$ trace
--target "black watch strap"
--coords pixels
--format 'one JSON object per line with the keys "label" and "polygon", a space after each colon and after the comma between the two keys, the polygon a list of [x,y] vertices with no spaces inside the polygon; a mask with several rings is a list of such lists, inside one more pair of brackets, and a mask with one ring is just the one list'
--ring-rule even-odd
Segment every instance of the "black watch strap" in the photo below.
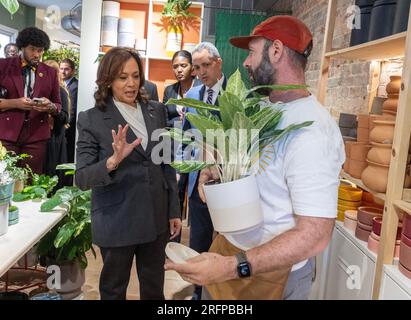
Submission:
{"label": "black watch strap", "polygon": [[237,269],[238,275],[240,278],[250,277],[251,275],[251,267],[247,259],[245,252],[240,252],[235,255],[238,263],[237,265]]}

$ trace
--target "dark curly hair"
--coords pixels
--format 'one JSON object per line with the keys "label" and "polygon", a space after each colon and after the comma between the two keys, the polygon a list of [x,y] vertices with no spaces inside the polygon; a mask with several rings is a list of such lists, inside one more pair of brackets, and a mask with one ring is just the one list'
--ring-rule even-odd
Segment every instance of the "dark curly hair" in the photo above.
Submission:
{"label": "dark curly hair", "polygon": [[134,58],[136,60],[140,74],[140,85],[139,92],[137,96],[137,101],[147,102],[148,100],[147,93],[143,87],[145,82],[144,70],[142,64],[138,51],[130,48],[118,47],[114,47],[105,54],[100,62],[97,73],[97,81],[96,79],[97,89],[94,95],[96,102],[96,106],[100,109],[104,111],[109,100],[112,96],[111,84],[121,73],[125,64],[130,58]]}
{"label": "dark curly hair", "polygon": [[18,47],[20,51],[21,49],[31,45],[35,47],[42,48],[46,51],[50,48],[50,40],[47,34],[43,31],[42,30],[35,27],[28,27],[19,32],[19,33],[16,40],[17,47]]}

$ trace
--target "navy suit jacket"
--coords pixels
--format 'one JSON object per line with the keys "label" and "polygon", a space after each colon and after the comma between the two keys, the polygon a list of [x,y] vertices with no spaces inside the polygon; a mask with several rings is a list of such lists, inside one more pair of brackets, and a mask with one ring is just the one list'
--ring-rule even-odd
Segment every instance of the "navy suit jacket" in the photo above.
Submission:
{"label": "navy suit jacket", "polygon": [[[205,84],[200,86],[194,87],[187,92],[186,98],[190,98],[202,101],[204,100],[204,96],[206,89]],[[198,171],[189,173],[188,196],[191,197],[199,175]],[[187,118],[184,118],[183,123],[183,130],[195,129],[195,126],[191,125]],[[197,113],[196,109],[192,108],[188,108],[186,112],[189,113]],[[223,81],[222,88],[226,89],[227,79],[225,76]],[[192,156],[193,160],[197,158],[199,153],[197,149]],[[214,105],[218,105],[218,97]],[[182,154],[182,156],[186,157],[186,154]]]}

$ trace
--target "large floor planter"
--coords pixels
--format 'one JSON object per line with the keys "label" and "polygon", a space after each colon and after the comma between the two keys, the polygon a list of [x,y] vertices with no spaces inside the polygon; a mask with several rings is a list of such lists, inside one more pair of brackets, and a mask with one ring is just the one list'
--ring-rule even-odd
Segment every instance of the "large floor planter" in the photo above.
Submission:
{"label": "large floor planter", "polygon": [[56,289],[56,292],[62,296],[64,300],[70,300],[79,296],[82,292],[82,287],[85,282],[85,270],[82,268],[77,260],[73,262],[69,261],[61,262],[56,262],[51,259],[47,258],[47,265],[56,265],[60,267],[61,275],[61,282],[60,289]]}
{"label": "large floor planter", "polygon": [[263,216],[257,183],[254,174],[245,178],[228,183],[205,185],[204,190],[212,222],[215,230],[221,233],[239,233],[247,231],[259,225],[263,222]]}
{"label": "large floor planter", "polygon": [[3,185],[0,186],[0,236],[1,236],[7,233],[8,229],[9,219],[9,203],[13,195],[14,185],[14,181],[10,183]]}

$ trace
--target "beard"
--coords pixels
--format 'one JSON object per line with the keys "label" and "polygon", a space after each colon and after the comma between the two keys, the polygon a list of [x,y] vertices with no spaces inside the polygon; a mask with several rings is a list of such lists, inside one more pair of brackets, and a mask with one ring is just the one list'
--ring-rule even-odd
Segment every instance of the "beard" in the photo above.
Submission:
{"label": "beard", "polygon": [[25,61],[32,66],[37,67],[39,63],[39,61],[31,60],[29,58],[26,54],[24,48],[22,51],[22,55]]}
{"label": "beard", "polygon": [[[250,79],[253,86],[268,85],[272,85],[276,84],[277,79],[276,78],[276,71],[273,67],[270,61],[268,53],[268,48],[265,48],[263,54],[262,60],[259,66],[254,70],[251,69],[251,67],[247,68],[248,74]],[[263,95],[269,95],[271,90],[267,88],[263,88],[256,91],[259,93]]]}

